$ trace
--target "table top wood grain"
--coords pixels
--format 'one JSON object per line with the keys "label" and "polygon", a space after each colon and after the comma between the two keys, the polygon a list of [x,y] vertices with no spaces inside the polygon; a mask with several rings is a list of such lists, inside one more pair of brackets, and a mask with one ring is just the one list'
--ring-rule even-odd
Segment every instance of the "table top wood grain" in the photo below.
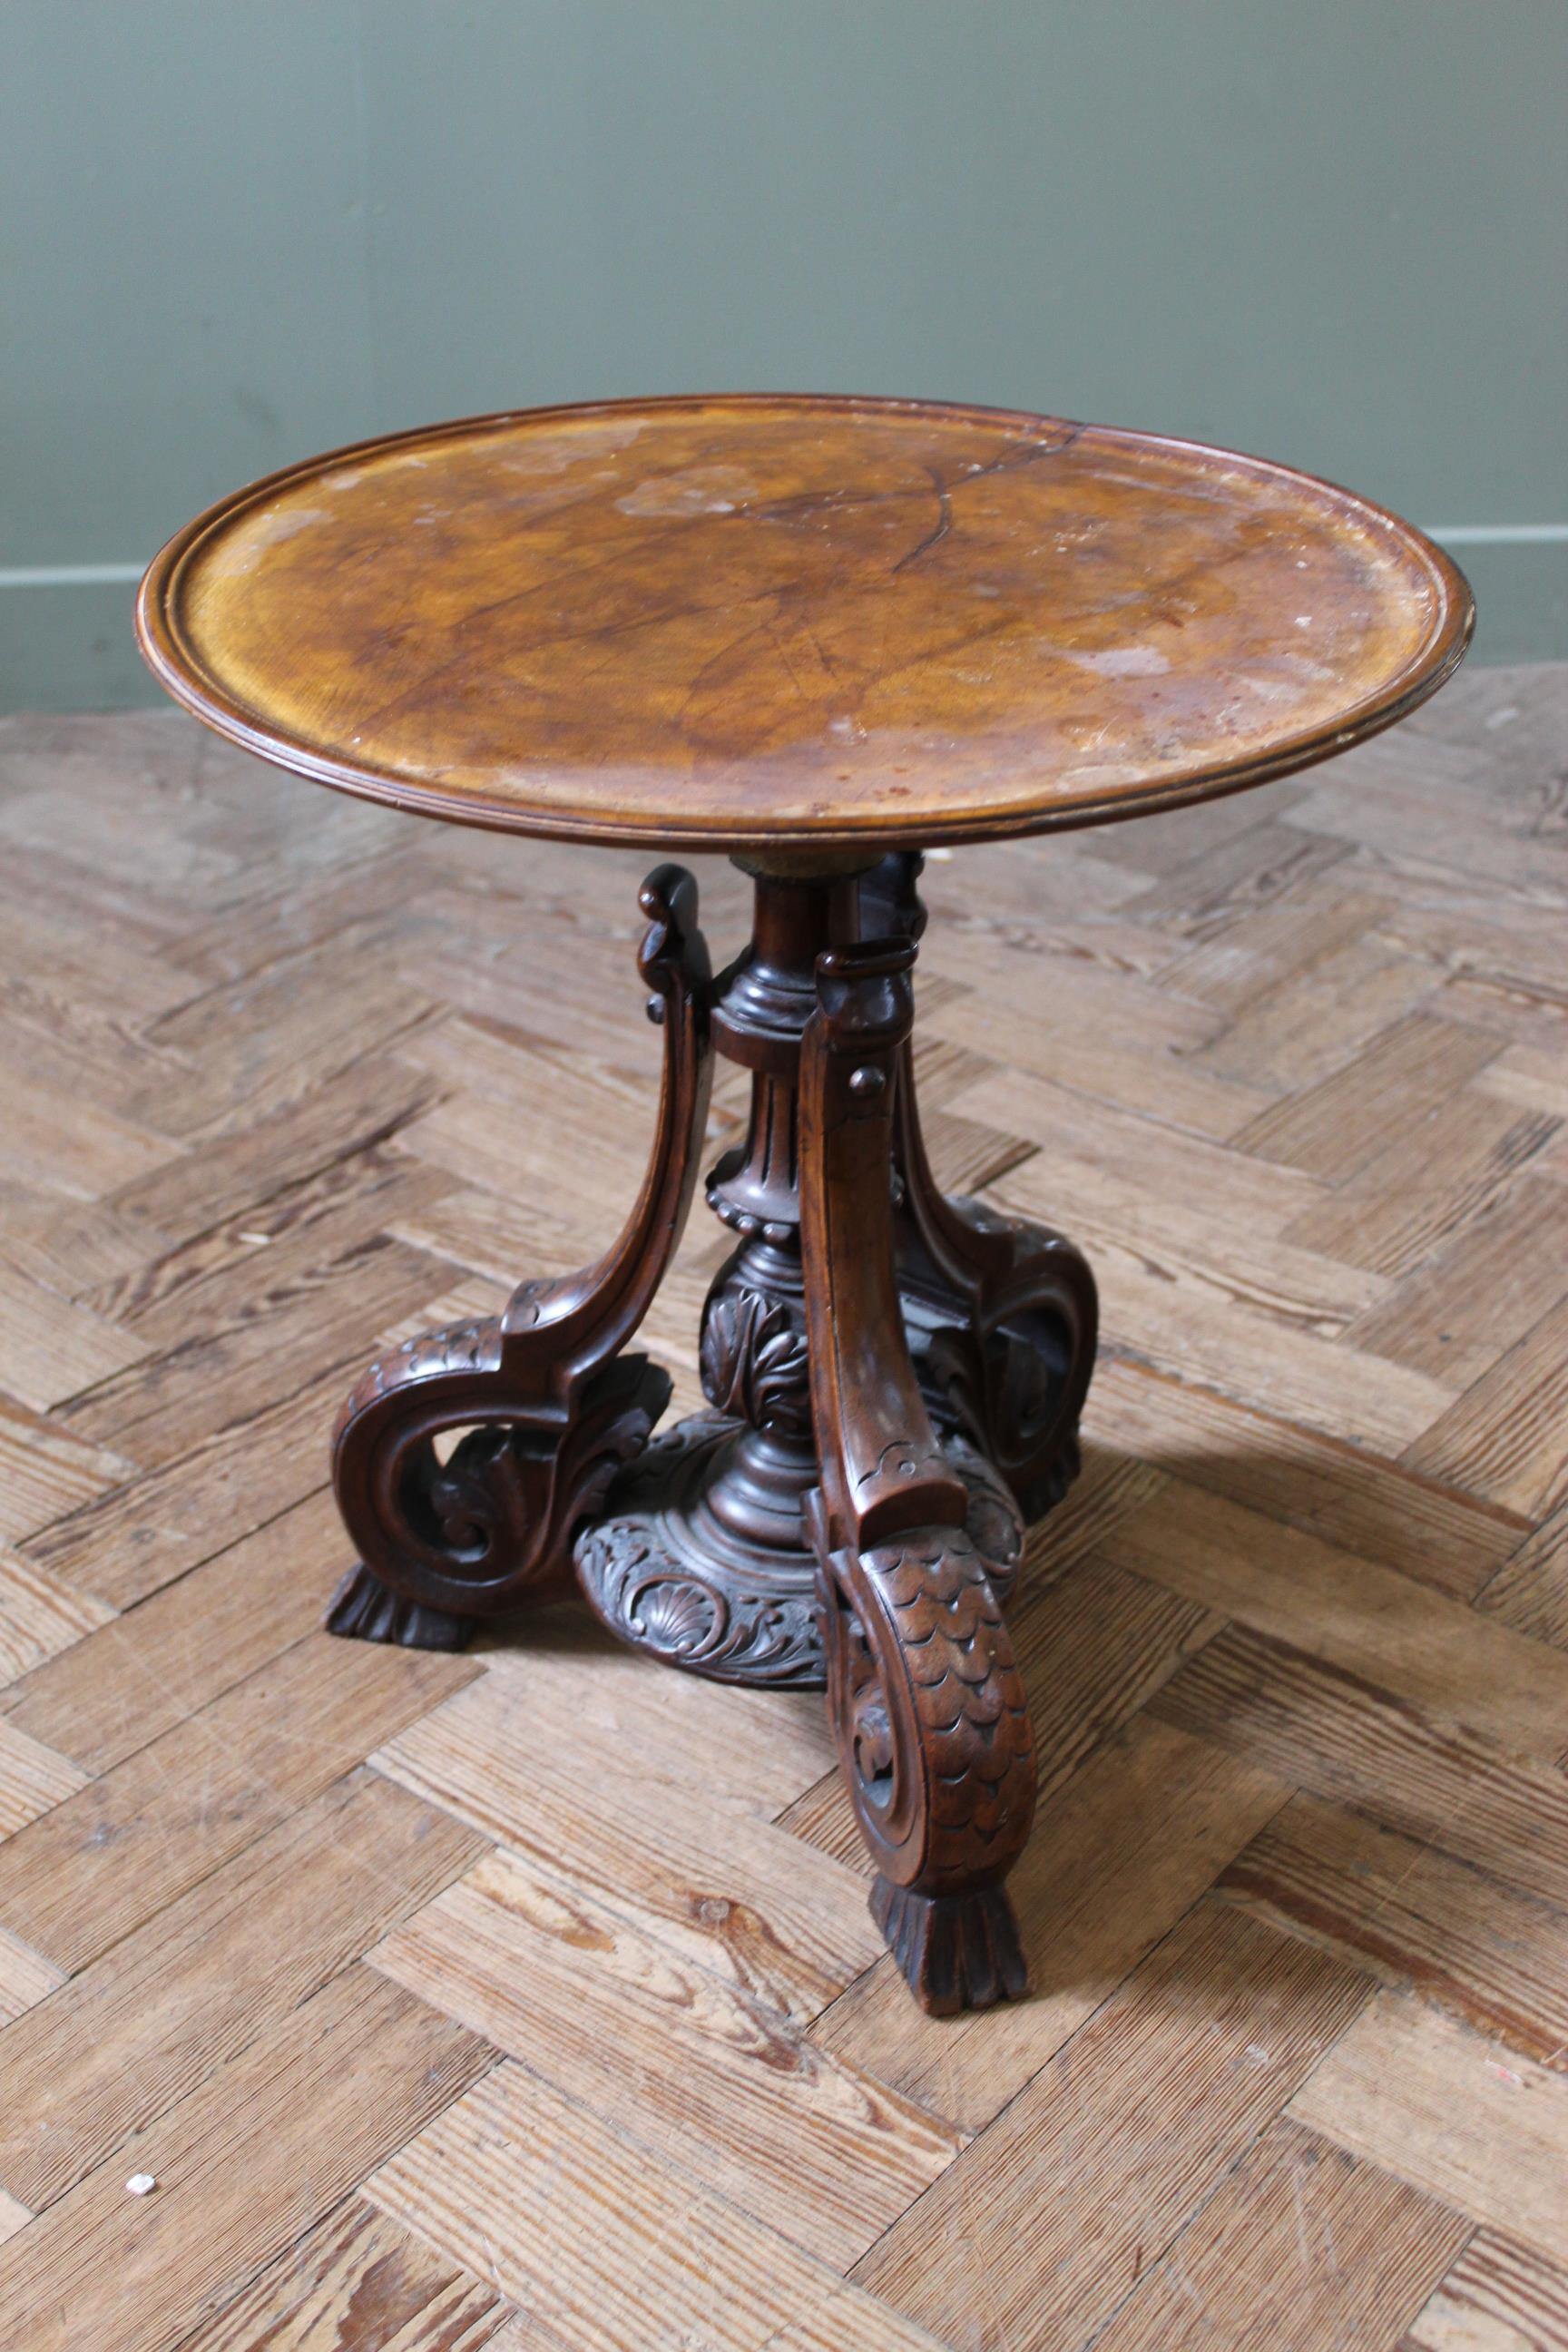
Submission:
{"label": "table top wood grain", "polygon": [[137,614],[143,651],[168,690],[218,731],[299,774],[420,813],[505,830],[659,846],[812,853],[967,841],[1100,822],[1237,790],[1324,758],[1399,719],[1437,688],[1461,659],[1474,614],[1463,577],[1421,533],[1367,500],[1281,466],[1174,439],[1001,410],[889,400],[725,395],[553,408],[464,421],[385,437],[293,467],[226,499],[174,539],[148,570]]}

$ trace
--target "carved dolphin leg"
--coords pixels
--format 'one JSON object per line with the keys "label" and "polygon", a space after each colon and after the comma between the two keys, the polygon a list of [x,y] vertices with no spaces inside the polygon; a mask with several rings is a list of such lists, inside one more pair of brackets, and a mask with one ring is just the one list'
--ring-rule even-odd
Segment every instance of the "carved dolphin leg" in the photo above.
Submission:
{"label": "carved dolphin leg", "polygon": [[1035,1802],[1035,1759],[1027,1709],[986,1559],[965,1528],[969,1491],[937,1442],[910,1363],[895,1269],[890,1157],[897,1072],[910,1027],[911,944],[888,940],[831,950],[818,958],[819,1005],[803,1045],[801,1116],[803,1241],[813,1409],[823,1480],[811,1503],[832,1717],[849,1795],[877,1868],[871,1907],[912,1990],[933,2014],[986,2006],[1026,1990],[1026,1969],[1003,1880],[1026,1841]]}
{"label": "carved dolphin leg", "polygon": [[[407,1343],[367,1371],[345,1403],[334,1437],[333,1473],[340,1510],[362,1559],[333,1598],[326,1623],[336,1633],[424,1647],[460,1648],[477,1619],[566,1587],[573,1530],[601,1497],[616,1468],[641,1447],[669,1397],[668,1377],[642,1356],[620,1353],[642,1318],[678,1244],[696,1184],[710,1081],[708,954],[696,924],[697,887],[689,872],[662,866],[643,885],[639,903],[651,920],[637,958],[651,1015],[665,1026],[663,1076],[655,1140],[638,1202],[619,1240],[597,1264],[564,1278],[521,1283],[502,1315],[431,1333]],[[459,1433],[445,1460],[440,1442]]]}
{"label": "carved dolphin leg", "polygon": [[[902,1190],[897,1245],[905,1310],[923,1390],[941,1427],[961,1429],[987,1456],[1012,1489],[1026,1519],[1035,1519],[1061,1498],[1079,1469],[1078,1426],[1094,1364],[1098,1330],[1098,1293],[1089,1264],[1069,1241],[1048,1228],[1002,1216],[974,1200],[944,1196],[932,1174],[920,1123],[911,1051],[907,1043],[900,1052],[893,1148]],[[918,855],[894,854],[867,877],[861,887],[863,924],[915,940],[922,931],[926,915],[916,887],[921,861]]]}

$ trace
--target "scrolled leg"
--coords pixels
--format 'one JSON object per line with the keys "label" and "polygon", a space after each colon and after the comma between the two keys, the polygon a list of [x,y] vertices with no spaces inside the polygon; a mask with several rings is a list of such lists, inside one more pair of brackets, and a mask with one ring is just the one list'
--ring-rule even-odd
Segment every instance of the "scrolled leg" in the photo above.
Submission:
{"label": "scrolled leg", "polygon": [[[345,1404],[334,1447],[333,1470],[340,1511],[362,1558],[335,1594],[325,1622],[337,1634],[437,1649],[462,1648],[479,1617],[567,1590],[571,1531],[601,1498],[616,1467],[643,1446],[670,1395],[668,1376],[640,1356],[619,1357],[581,1383],[567,1414],[549,1411],[505,1370],[502,1318],[422,1335],[367,1374]],[[458,1440],[444,1462],[440,1444],[455,1434]]]}
{"label": "scrolled leg", "polygon": [[1003,1881],[1027,1838],[1035,1802],[1035,1758],[1026,1698],[1003,1622],[993,1564],[973,1540],[975,1471],[963,1476],[934,1435],[906,1343],[894,1256],[891,1155],[896,1081],[910,1027],[910,943],[886,940],[829,952],[818,960],[820,1004],[803,1047],[801,1110],[803,1239],[814,1413],[822,1478],[811,1507],[832,1717],[847,1786],[877,1872],[871,1906],[916,1997],[934,2014],[987,2006],[1026,1990],[1026,1969]]}
{"label": "scrolled leg", "polygon": [[638,967],[665,1034],[664,1072],[655,1142],[638,1202],[619,1241],[595,1265],[557,1280],[521,1283],[502,1314],[419,1336],[369,1369],[345,1403],[333,1440],[333,1475],[340,1508],[361,1560],[334,1595],[326,1623],[342,1635],[436,1648],[460,1648],[477,1619],[567,1587],[574,1530],[602,1497],[616,1468],[641,1449],[669,1397],[669,1379],[644,1357],[621,1353],[641,1319],[678,1243],[695,1186],[710,1080],[707,953],[696,924],[696,884],[681,867],[663,866],[645,882],[640,901],[650,920]]}
{"label": "scrolled leg", "polygon": [[[905,1185],[910,1236],[903,1256],[906,1310],[920,1339],[922,1381],[940,1426],[961,1429],[982,1449],[1011,1487],[1026,1523],[1038,1518],[1062,1499],[1079,1470],[1079,1425],[1095,1360],[1098,1324],[1097,1289],[1088,1263],[1071,1243],[1049,1229],[998,1215],[978,1202],[927,1189],[923,1170]],[[910,1075],[910,1125],[917,1131]],[[905,1167],[917,1166],[912,1150],[902,1157]]]}
{"label": "scrolled leg", "polygon": [[[900,1049],[893,1145],[900,1193],[896,1247],[904,1307],[923,1391],[940,1428],[964,1432],[1008,1483],[1026,1520],[1036,1519],[1061,1499],[1079,1467],[1078,1427],[1093,1369],[1098,1336],[1098,1297],[1091,1269],[1073,1244],[1049,1228],[1001,1215],[977,1201],[944,1195],[932,1174],[920,1123],[911,1052]],[[904,852],[889,856],[861,885],[863,918],[897,937],[918,940],[926,919],[917,887],[921,859]]]}

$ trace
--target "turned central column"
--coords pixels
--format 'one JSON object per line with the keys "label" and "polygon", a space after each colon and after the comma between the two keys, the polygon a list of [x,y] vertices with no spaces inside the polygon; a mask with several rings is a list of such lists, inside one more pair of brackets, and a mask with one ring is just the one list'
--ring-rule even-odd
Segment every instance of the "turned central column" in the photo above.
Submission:
{"label": "turned central column", "polygon": [[[748,1131],[711,1171],[706,1198],[737,1241],[710,1286],[701,1323],[699,1366],[709,1409],[658,1437],[616,1478],[603,1510],[579,1533],[573,1555],[584,1596],[617,1636],[671,1663],[721,1680],[820,1686],[826,1675],[818,1552],[807,1510],[822,1484],[820,1397],[814,1402],[801,1225],[801,1097],[803,1047],[826,1017],[823,989],[839,957],[879,940],[896,957],[902,1001],[921,919],[913,860],[900,856],[868,868],[805,874],[756,869],[753,935],[745,951],[714,983],[710,1021],[715,1048],[752,1073]],[[1022,1550],[1023,1520],[1013,1491],[988,1454],[1042,1476],[1058,1492],[1071,1472],[1071,1435],[1081,1394],[1053,1264],[1082,1265],[1064,1244],[942,1199],[933,1184],[916,1121],[907,1021],[891,1055],[848,1074],[851,1098],[882,1097],[879,1150],[847,1180],[867,1231],[886,1229],[896,1268],[891,1307],[858,1341],[858,1393],[873,1394],[885,1364],[899,1364],[918,1387],[952,1478],[968,1496],[966,1532],[985,1555],[995,1592],[1005,1594]],[[1037,1244],[1058,1255],[1047,1272]],[[818,1294],[832,1269],[817,1265]]]}
{"label": "turned central column", "polygon": [[854,878],[797,879],[758,874],[752,944],[719,982],[712,1024],[717,1050],[753,1072],[750,1120],[745,1141],[721,1158],[707,1182],[708,1204],[741,1239],[710,1287],[703,1316],[700,1358],[704,1391],[712,1406],[745,1424],[706,1496],[713,1521],[739,1542],[793,1556],[805,1589],[809,1589],[812,1565],[802,1514],[804,1496],[817,1478],[805,1339],[800,1237],[798,1077],[802,1038],[816,1004],[816,966],[822,950],[851,943],[859,935],[858,886]]}
{"label": "turned central column", "polygon": [[816,963],[823,950],[854,944],[863,929],[858,870],[795,875],[749,867],[755,884],[753,933],[745,951],[714,983],[710,1026],[716,1050],[752,1073],[746,1139],[721,1158],[707,1181],[708,1204],[737,1237],[705,1299],[700,1346],[701,1383],[710,1409],[657,1438],[616,1482],[605,1516],[579,1538],[575,1563],[587,1599],[614,1632],[672,1662],[721,1679],[820,1686],[825,1674],[816,1587],[816,1561],[804,1517],[805,1498],[820,1478],[813,1426],[800,1237],[798,1091],[802,1041],[817,1005]]}

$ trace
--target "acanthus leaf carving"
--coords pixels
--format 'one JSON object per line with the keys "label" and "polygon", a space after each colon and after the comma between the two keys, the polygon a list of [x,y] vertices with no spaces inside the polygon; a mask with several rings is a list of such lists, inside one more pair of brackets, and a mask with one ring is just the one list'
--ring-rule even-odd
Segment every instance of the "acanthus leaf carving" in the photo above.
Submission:
{"label": "acanthus leaf carving", "polygon": [[710,1297],[704,1317],[700,1355],[703,1391],[710,1404],[759,1428],[803,1437],[810,1431],[809,1368],[805,1333],[785,1302],[752,1287],[739,1286],[716,1291]]}

